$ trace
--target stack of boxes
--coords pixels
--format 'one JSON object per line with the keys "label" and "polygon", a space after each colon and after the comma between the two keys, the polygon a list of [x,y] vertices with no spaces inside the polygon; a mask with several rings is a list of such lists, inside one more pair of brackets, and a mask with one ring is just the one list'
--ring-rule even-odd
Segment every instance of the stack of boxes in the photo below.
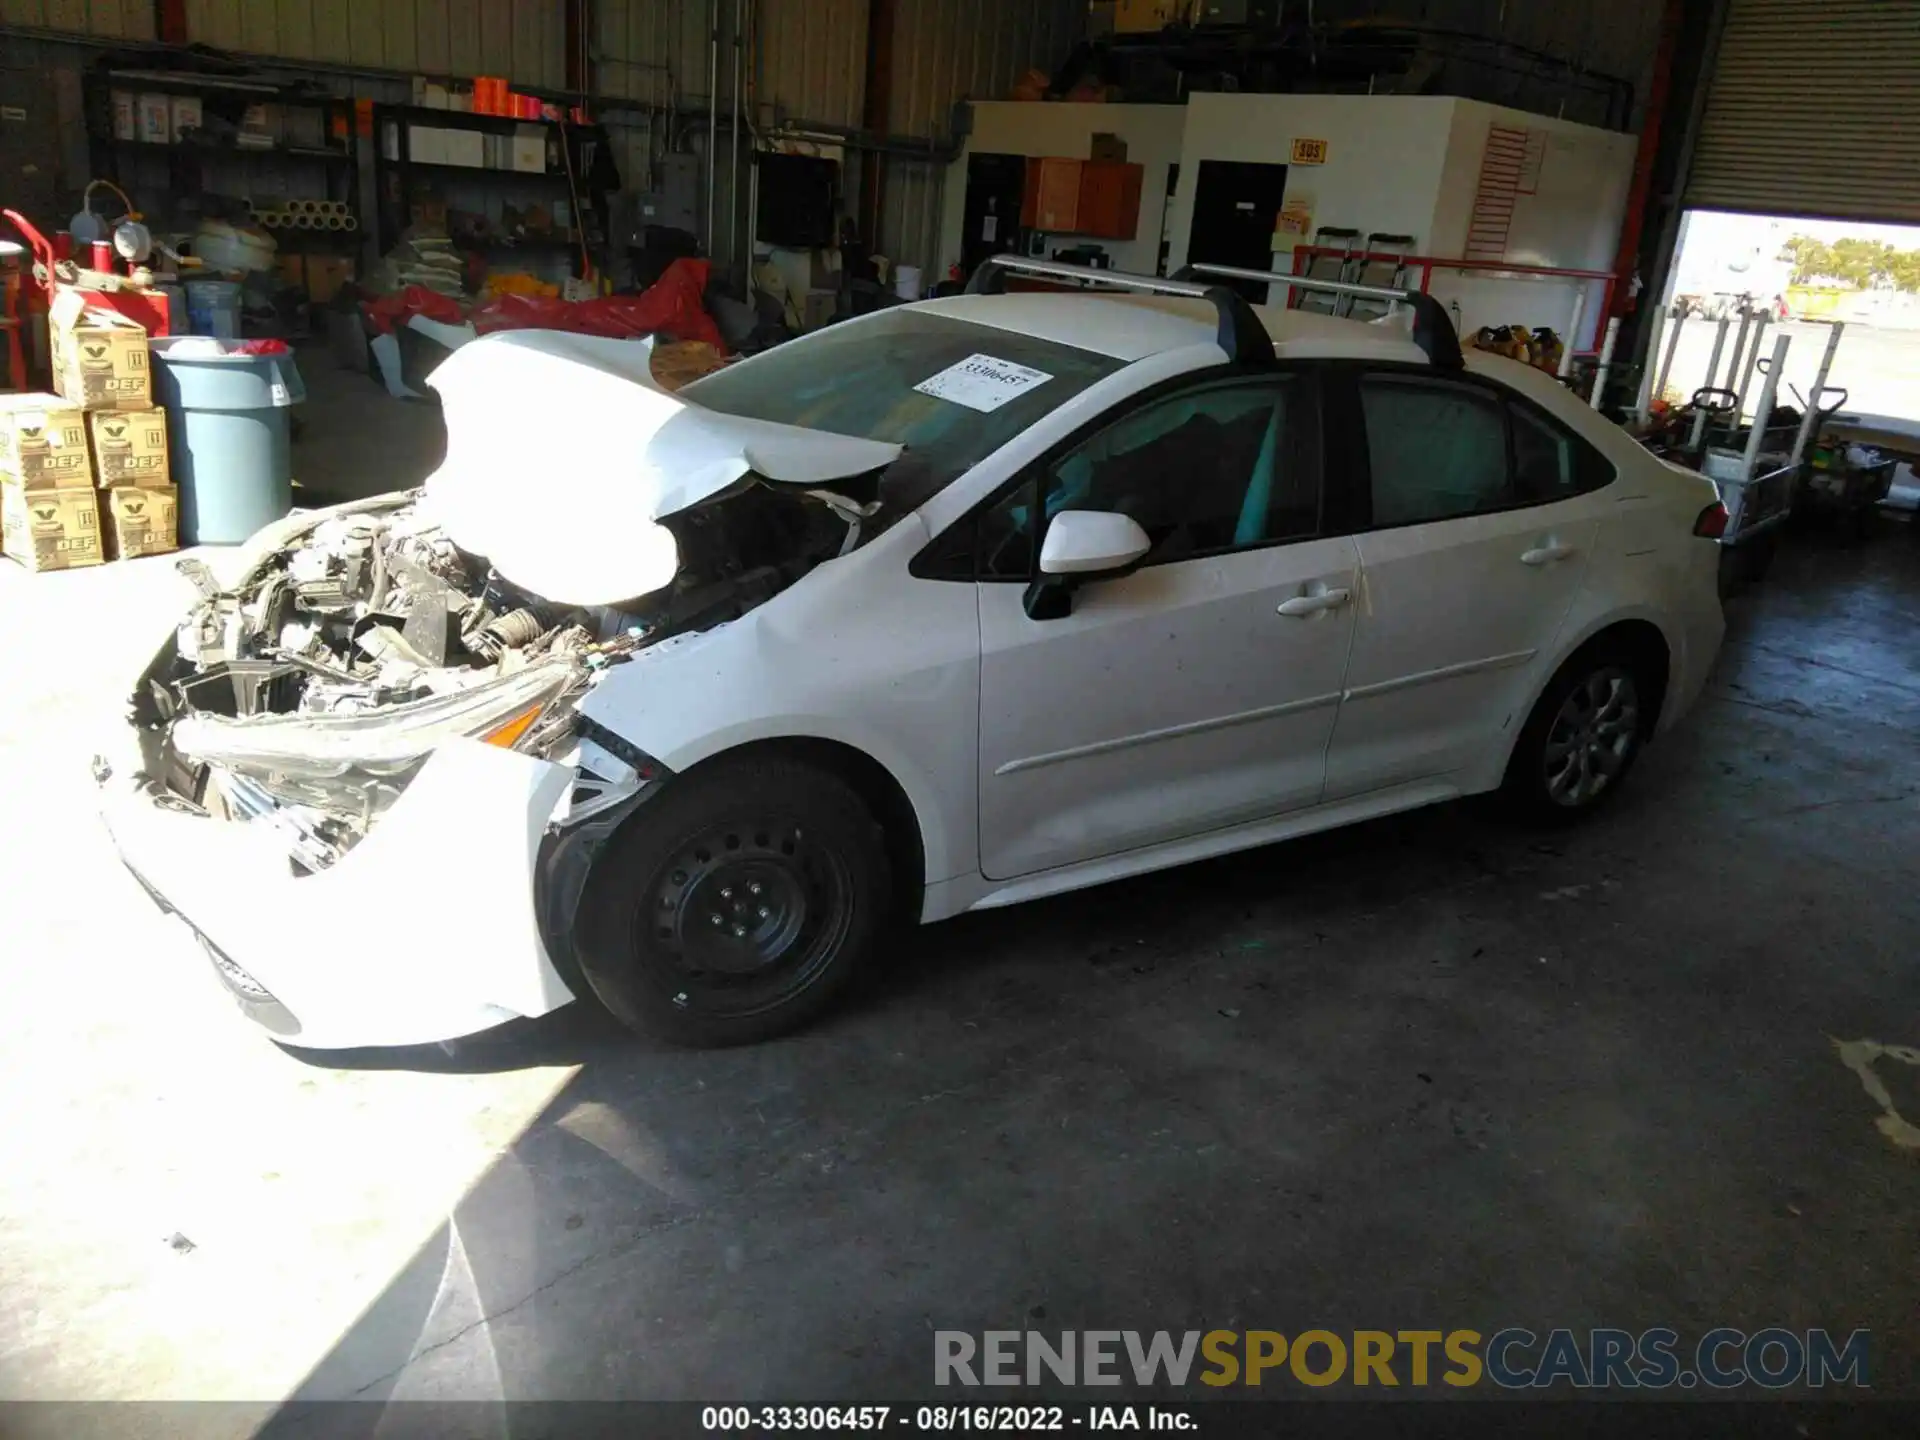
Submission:
{"label": "stack of boxes", "polygon": [[0,550],[32,571],[80,568],[109,560],[164,553],[177,549],[177,501],[170,477],[165,411],[153,406],[148,340],[140,326],[57,300],[53,308],[53,364],[57,394],[0,395]]}

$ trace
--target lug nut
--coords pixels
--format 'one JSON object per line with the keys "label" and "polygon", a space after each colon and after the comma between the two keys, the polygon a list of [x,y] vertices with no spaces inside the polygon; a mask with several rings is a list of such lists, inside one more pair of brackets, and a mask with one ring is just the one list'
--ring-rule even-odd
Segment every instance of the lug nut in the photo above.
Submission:
{"label": "lug nut", "polygon": [[762,892],[762,887],[757,881],[749,885],[748,889],[750,895],[758,897]]}
{"label": "lug nut", "polygon": [[735,924],[732,928],[733,935],[737,937],[744,937],[746,932],[744,926]]}
{"label": "lug nut", "polygon": [[731,887],[723,887],[720,891],[720,895],[723,900],[730,900],[734,897]]}
{"label": "lug nut", "polygon": [[757,911],[758,918],[763,919],[768,918],[770,912],[767,906],[760,906]]}
{"label": "lug nut", "polygon": [[714,913],[710,915],[711,925],[718,927],[725,923],[722,915],[718,913]]}

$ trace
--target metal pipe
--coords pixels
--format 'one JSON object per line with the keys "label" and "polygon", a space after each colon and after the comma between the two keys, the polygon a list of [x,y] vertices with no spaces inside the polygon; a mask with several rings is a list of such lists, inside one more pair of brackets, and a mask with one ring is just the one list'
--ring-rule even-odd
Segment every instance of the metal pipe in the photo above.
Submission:
{"label": "metal pipe", "polygon": [[[1207,263],[1194,263],[1182,267],[1184,272],[1275,284],[1283,284],[1302,289],[1383,301],[1390,304],[1405,303],[1410,299],[1409,292],[1389,287],[1360,285],[1348,282],[1314,279],[1286,272],[1271,272]],[[1205,291],[1195,290],[1196,295]]]}
{"label": "metal pipe", "polygon": [[730,102],[730,180],[728,222],[729,269],[745,276],[746,268],[740,265],[740,254],[736,241],[740,209],[739,181],[742,50],[742,33],[744,0],[735,0],[732,42],[732,78]]}
{"label": "metal pipe", "polygon": [[708,136],[706,151],[706,225],[704,238],[708,257],[713,258],[714,250],[715,171],[717,161],[718,67],[718,46],[719,0],[709,0],[709,83],[707,92]]}
{"label": "metal pipe", "polygon": [[1735,419],[1739,418],[1751,380],[1753,371],[1759,360],[1765,331],[1772,318],[1762,311],[1753,330],[1752,342],[1745,359],[1738,372],[1738,382],[1734,387],[1737,399]]}
{"label": "metal pipe", "polygon": [[1621,324],[1621,317],[1615,316],[1609,319],[1592,386],[1590,401],[1591,408],[1598,412],[1602,409],[1604,393]]}
{"label": "metal pipe", "polygon": [[1744,482],[1752,479],[1765,438],[1766,426],[1773,410],[1776,392],[1782,375],[1791,337],[1782,333],[1777,338],[1755,413],[1754,420],[1743,457],[1740,478]]}
{"label": "metal pipe", "polygon": [[1574,355],[1578,345],[1587,297],[1587,287],[1583,284],[1576,289],[1568,330],[1557,372],[1557,378],[1564,380],[1572,374]]}
{"label": "metal pipe", "polygon": [[[1655,387],[1655,398],[1664,397],[1679,343],[1683,335],[1686,319],[1685,315],[1671,315],[1672,325],[1672,334],[1661,363]],[[1663,311],[1662,315],[1670,315],[1669,311]],[[1650,345],[1649,354],[1653,353]]]}
{"label": "metal pipe", "polygon": [[1659,343],[1668,317],[1665,310],[1656,307],[1651,314],[1645,351],[1649,361],[1642,368],[1641,380],[1633,412],[1637,423],[1644,427],[1649,421],[1654,388],[1655,367],[1652,360],[1659,354]]}
{"label": "metal pipe", "polygon": [[[1739,396],[1744,389],[1743,366],[1747,358],[1747,340],[1754,313],[1742,306],[1739,328],[1736,334],[1726,388],[1733,391]],[[1737,404],[1732,421],[1737,425],[1740,418],[1740,409]]]}
{"label": "metal pipe", "polygon": [[[1715,336],[1702,389],[1713,389],[1730,322],[1724,315],[1718,322]],[[1697,450],[1702,442],[1707,421],[1706,409],[1702,408],[1697,411],[1693,428],[1690,435],[1689,448]]]}
{"label": "metal pipe", "polygon": [[749,165],[749,193],[746,237],[749,262],[748,276],[751,278],[754,248],[757,244],[758,175],[757,150],[752,152],[756,157]]}
{"label": "metal pipe", "polygon": [[1790,467],[1797,469],[1813,436],[1819,412],[1820,396],[1824,389],[1845,327],[1844,322],[1834,322],[1812,388],[1805,398],[1804,413],[1790,461]]}
{"label": "metal pipe", "polygon": [[[1114,287],[1195,298],[1206,298],[1209,287],[1195,282],[1154,278],[1123,272],[1093,269],[1061,262],[1006,255],[993,255],[986,262],[1018,273],[1107,285]],[[1190,267],[1245,278],[1269,278],[1257,272],[1236,272],[1228,267]]]}

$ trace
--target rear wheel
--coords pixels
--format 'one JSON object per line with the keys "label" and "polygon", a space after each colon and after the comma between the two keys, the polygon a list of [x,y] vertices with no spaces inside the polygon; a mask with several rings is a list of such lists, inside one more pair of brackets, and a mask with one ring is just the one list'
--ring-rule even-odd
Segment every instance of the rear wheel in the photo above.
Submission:
{"label": "rear wheel", "polygon": [[853,981],[871,951],[890,889],[882,830],[854,790],[829,772],[781,759],[721,763],[670,782],[656,801],[643,806],[598,861],[583,905],[578,933],[581,967],[596,996],[628,1027],[677,1043],[705,1046],[752,1042],[797,1028],[816,1016]]}
{"label": "rear wheel", "polygon": [[1650,686],[1632,656],[1604,646],[1576,656],[1553,678],[1532,712],[1511,757],[1502,791],[1526,817],[1547,823],[1568,823],[1594,811],[1617,791],[1643,746]]}

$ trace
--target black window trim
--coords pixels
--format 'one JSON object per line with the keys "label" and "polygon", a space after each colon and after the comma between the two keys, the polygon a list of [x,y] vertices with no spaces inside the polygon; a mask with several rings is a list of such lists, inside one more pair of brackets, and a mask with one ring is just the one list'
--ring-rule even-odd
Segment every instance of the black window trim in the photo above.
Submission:
{"label": "black window trim", "polygon": [[[1392,361],[1350,360],[1331,362],[1323,390],[1323,410],[1347,422],[1341,429],[1345,464],[1339,477],[1329,476],[1327,482],[1345,491],[1353,522],[1350,534],[1378,533],[1542,507],[1584,497],[1607,488],[1618,479],[1618,468],[1597,446],[1534,401],[1492,377],[1462,370],[1438,373],[1428,366]],[[1479,390],[1500,406],[1507,466],[1506,489],[1513,498],[1506,504],[1453,515],[1382,525],[1373,524],[1370,455],[1368,449],[1361,392],[1363,379],[1372,375],[1391,375],[1437,387],[1459,386]],[[1519,490],[1512,412],[1519,407],[1602,462],[1606,479],[1563,495],[1528,497]]]}
{"label": "black window trim", "polygon": [[[1327,362],[1310,358],[1260,365],[1230,364],[1182,373],[1142,390],[1088,420],[992,490],[914,555],[907,568],[914,578],[983,584],[1030,584],[1039,578],[1039,560],[1045,537],[1044,526],[1035,539],[1027,576],[981,575],[976,546],[979,518],[1023,485],[1034,487],[1029,503],[1036,516],[1040,510],[1039,484],[1050,467],[1092,437],[1146,408],[1184,392],[1208,390],[1237,381],[1256,383],[1290,375],[1305,375],[1311,380],[1319,425],[1319,520],[1318,533],[1189,552],[1167,561],[1143,560],[1142,569],[1335,538],[1349,532],[1329,524],[1348,507],[1334,505],[1329,445]],[[955,541],[964,536],[965,574],[961,573]]]}

